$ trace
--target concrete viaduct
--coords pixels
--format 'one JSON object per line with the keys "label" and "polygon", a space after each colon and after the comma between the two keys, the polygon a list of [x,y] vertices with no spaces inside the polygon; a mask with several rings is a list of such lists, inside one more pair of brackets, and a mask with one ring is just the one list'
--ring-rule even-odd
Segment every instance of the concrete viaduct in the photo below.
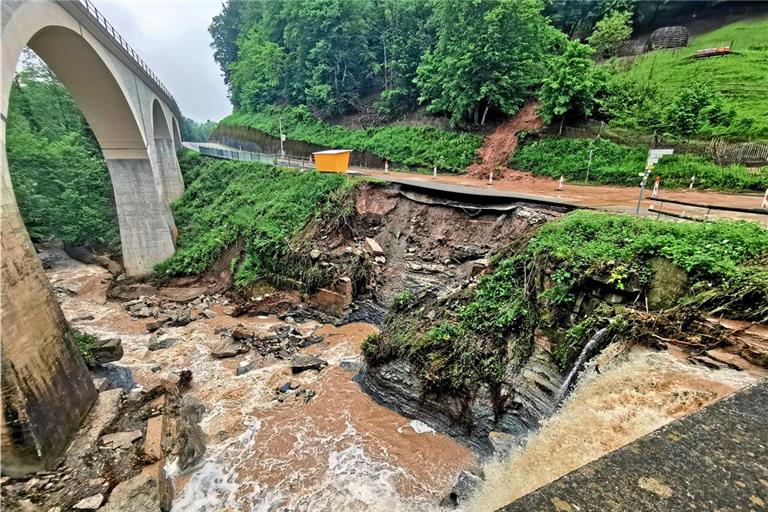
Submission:
{"label": "concrete viaduct", "polygon": [[11,184],[6,155],[6,118],[13,75],[22,51],[26,45],[42,58],[67,88],[87,120],[103,150],[114,191],[125,270],[128,275],[149,274],[154,264],[174,254],[176,228],[168,205],[183,192],[184,187],[175,150],[181,147],[179,124],[181,116],[174,99],[149,68],[88,0],[2,0],[1,50],[2,178],[0,201],[2,229],[1,300],[2,423],[0,427],[3,475],[18,475],[46,467],[56,461],[95,400],[97,394],[84,363],[68,333],[68,327],[22,221]]}

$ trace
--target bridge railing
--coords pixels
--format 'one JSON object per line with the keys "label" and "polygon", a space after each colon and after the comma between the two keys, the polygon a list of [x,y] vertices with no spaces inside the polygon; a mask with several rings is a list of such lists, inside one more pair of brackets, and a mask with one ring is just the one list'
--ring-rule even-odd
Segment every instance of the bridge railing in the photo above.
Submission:
{"label": "bridge railing", "polygon": [[199,146],[198,149],[201,154],[218,158],[245,161],[259,161],[291,167],[310,169],[316,168],[314,162],[307,158],[288,155],[282,156],[275,154],[262,153],[245,151],[232,149],[216,148],[205,146]]}
{"label": "bridge railing", "polygon": [[177,111],[179,110],[177,105],[172,95],[168,89],[139,55],[127,42],[121,35],[101,13],[90,0],[75,0],[112,38],[148,76],[168,97]]}

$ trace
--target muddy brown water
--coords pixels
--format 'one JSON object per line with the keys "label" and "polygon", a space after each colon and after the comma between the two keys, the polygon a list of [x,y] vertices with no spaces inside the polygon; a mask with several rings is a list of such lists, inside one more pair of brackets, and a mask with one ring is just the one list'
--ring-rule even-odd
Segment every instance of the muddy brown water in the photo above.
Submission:
{"label": "muddy brown water", "polygon": [[[202,426],[208,440],[205,461],[187,474],[175,475],[174,511],[411,511],[440,510],[436,505],[449,490],[458,472],[475,463],[474,454],[447,436],[437,434],[421,422],[405,418],[373,402],[340,366],[341,361],[361,362],[360,342],[376,328],[363,322],[337,327],[309,322],[296,325],[301,331],[324,334],[326,341],[305,350],[329,361],[328,369],[292,376],[286,363],[279,361],[236,378],[235,368],[247,355],[216,361],[208,353],[219,338],[214,329],[241,323],[254,330],[268,329],[282,322],[275,317],[231,318],[218,309],[218,316],[168,330],[167,335],[184,339],[167,349],[149,353],[144,320],[132,319],[119,304],[104,300],[108,275],[103,269],[61,256],[54,268],[47,271],[52,284],[72,289],[77,294],[60,298],[67,319],[93,314],[94,319],[74,322],[76,328],[104,337],[121,337],[126,354],[119,364],[131,369],[138,385],[147,388],[187,367],[195,373],[191,392],[207,406]],[[486,482],[465,510],[491,511],[536,488],[671,421],[756,380],[755,376],[732,370],[714,370],[690,365],[673,351],[659,352],[614,344],[589,364],[564,406],[507,459],[485,461]],[[274,400],[275,388],[287,382],[317,393],[307,404],[301,399]],[[160,372],[150,371],[159,364]]]}

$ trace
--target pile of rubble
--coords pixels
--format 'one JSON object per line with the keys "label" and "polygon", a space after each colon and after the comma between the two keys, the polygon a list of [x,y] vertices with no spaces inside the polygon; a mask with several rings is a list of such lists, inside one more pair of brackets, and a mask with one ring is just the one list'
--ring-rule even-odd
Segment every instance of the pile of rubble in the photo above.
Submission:
{"label": "pile of rubble", "polygon": [[181,393],[178,384],[166,383],[147,392],[137,391],[127,394],[120,388],[103,390],[57,468],[19,478],[3,477],[2,482],[2,499],[5,504],[17,504],[17,509],[27,512],[60,512],[66,510],[98,510],[108,512],[166,512],[170,510],[173,496],[172,477],[193,467],[201,461],[205,452],[204,436],[199,425],[205,407],[196,399]]}
{"label": "pile of rubble", "polygon": [[232,308],[229,300],[218,294],[210,296],[202,296],[186,303],[172,300],[164,300],[155,296],[144,296],[124,302],[123,306],[132,317],[142,319],[153,318],[147,325],[147,330],[152,333],[163,327],[174,327],[183,326],[203,318],[213,318],[217,315],[211,308],[216,305]]}
{"label": "pile of rubble", "polygon": [[253,351],[254,353],[237,368],[236,375],[240,375],[254,369],[272,364],[277,360],[288,360],[294,358],[307,356],[298,356],[294,357],[299,350],[315,344],[324,342],[324,338],[309,331],[303,332],[295,326],[288,324],[279,324],[267,330],[250,330],[240,325],[230,328],[223,328],[216,331],[221,337],[220,341],[211,351],[211,355],[215,358],[228,358]]}

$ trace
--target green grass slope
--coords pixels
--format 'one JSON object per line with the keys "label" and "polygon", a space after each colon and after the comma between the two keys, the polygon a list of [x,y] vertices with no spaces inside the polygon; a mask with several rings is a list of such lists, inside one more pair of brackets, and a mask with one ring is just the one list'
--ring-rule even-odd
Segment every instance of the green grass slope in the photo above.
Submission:
{"label": "green grass slope", "polygon": [[411,167],[431,169],[433,165],[452,172],[461,172],[476,159],[476,151],[482,143],[482,137],[476,134],[453,132],[426,126],[391,126],[361,129],[355,129],[329,124],[312,116],[305,107],[285,108],[272,107],[262,112],[254,113],[235,113],[220,121],[224,125],[243,126],[261,131],[276,137],[279,136],[279,120],[282,116],[283,129],[287,138],[330,147],[368,151],[384,159]]}
{"label": "green grass slope", "polygon": [[300,278],[300,268],[286,264],[292,240],[311,217],[326,207],[334,207],[333,202],[354,186],[354,181],[343,175],[334,173],[302,172],[292,169],[274,167],[260,162],[244,162],[212,159],[186,150],[179,159],[187,187],[184,193],[172,206],[179,232],[178,249],[174,255],[156,266],[156,273],[160,276],[196,275],[205,272],[225,250],[239,240],[244,244],[243,260],[232,262],[235,281],[241,287],[250,285],[260,279],[269,279],[279,277]]}
{"label": "green grass slope", "polygon": [[[714,133],[702,135],[733,135],[768,140],[768,18],[755,22],[738,22],[690,39],[685,49],[655,51],[637,58],[626,72],[638,82],[645,83],[650,79],[655,82],[665,96],[674,94],[682,85],[696,78],[710,79],[715,88],[728,98],[739,116],[755,119],[753,125],[742,133]],[[688,59],[696,50],[730,45],[735,54],[723,56],[697,59]]]}

